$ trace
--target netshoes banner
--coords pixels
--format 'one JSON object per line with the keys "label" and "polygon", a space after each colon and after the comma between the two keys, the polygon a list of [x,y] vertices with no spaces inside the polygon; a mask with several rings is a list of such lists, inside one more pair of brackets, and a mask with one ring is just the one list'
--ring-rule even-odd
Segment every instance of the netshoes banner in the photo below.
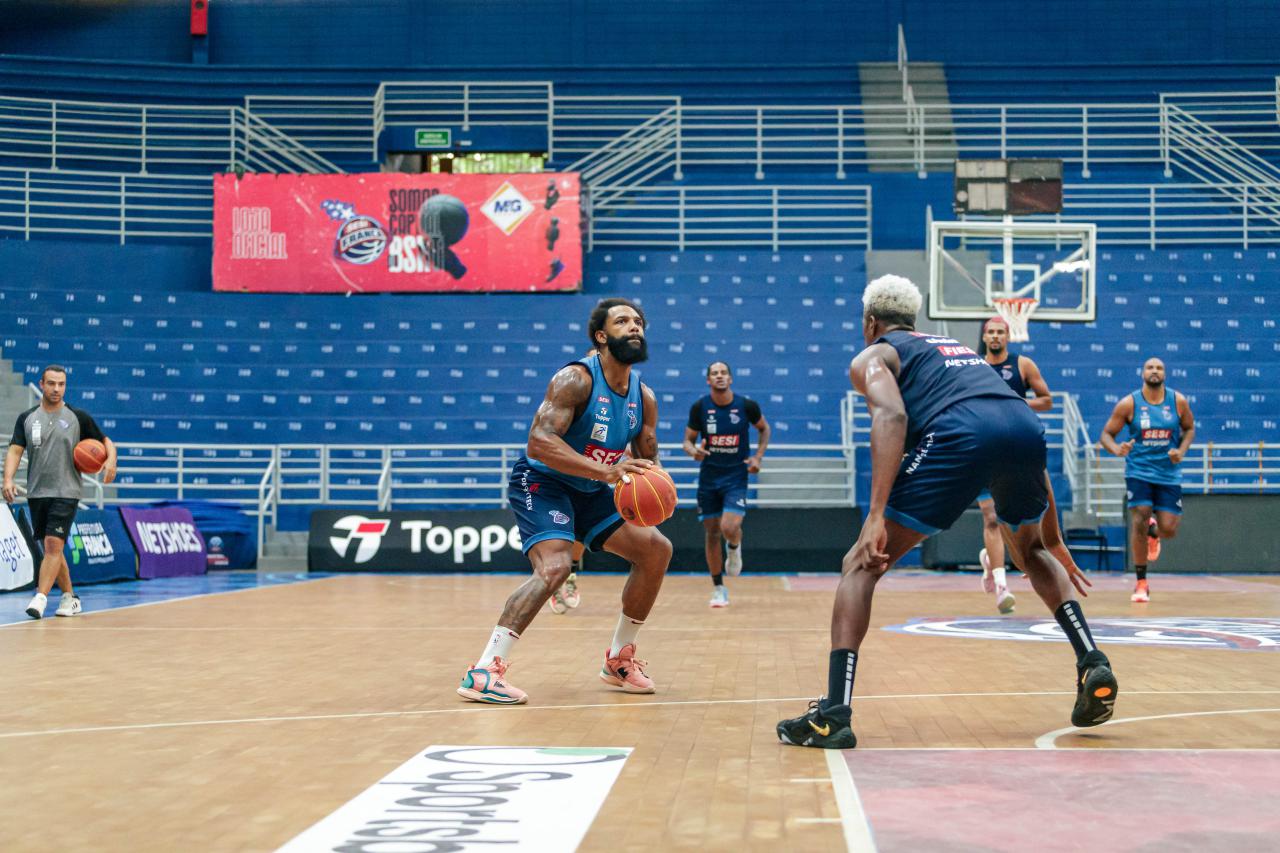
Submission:
{"label": "netshoes banner", "polygon": [[373,173],[345,175],[275,174],[215,175],[213,284],[216,291],[367,292],[559,291],[580,289],[582,276],[579,176],[575,173],[474,175]]}
{"label": "netshoes banner", "polygon": [[79,509],[64,548],[64,555],[74,583],[92,583],[136,578],[137,574],[137,561],[134,549],[118,509]]}
{"label": "netshoes banner", "polygon": [[0,503],[0,590],[19,589],[34,583],[34,561],[26,539],[19,528],[9,505]]}
{"label": "netshoes banner", "polygon": [[138,509],[122,506],[120,513],[138,554],[138,578],[148,578],[204,574],[206,570],[206,548],[205,543],[188,510],[174,507],[155,509]]}

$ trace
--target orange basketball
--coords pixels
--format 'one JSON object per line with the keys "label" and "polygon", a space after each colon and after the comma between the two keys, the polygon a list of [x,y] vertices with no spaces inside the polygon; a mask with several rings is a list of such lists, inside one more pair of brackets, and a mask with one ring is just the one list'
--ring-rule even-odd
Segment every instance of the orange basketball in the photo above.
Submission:
{"label": "orange basketball", "polygon": [[614,500],[616,508],[626,522],[643,527],[655,526],[670,518],[675,511],[677,500],[676,486],[670,476],[660,468],[652,468],[644,472],[627,474],[614,488]]}
{"label": "orange basketball", "polygon": [[84,439],[75,446],[73,453],[75,468],[85,474],[96,474],[101,470],[107,459],[107,453],[104,443],[94,439]]}

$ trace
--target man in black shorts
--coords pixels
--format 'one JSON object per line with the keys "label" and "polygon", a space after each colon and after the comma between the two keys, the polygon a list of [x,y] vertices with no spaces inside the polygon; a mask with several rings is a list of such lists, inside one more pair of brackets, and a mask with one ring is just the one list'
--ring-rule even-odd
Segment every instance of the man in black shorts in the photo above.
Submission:
{"label": "man in black shorts", "polygon": [[37,581],[37,591],[25,612],[34,619],[43,618],[48,594],[56,581],[63,593],[55,615],[72,617],[82,611],[79,597],[74,594],[64,549],[82,493],[81,476],[74,464],[73,450],[82,439],[92,438],[103,442],[108,453],[103,470],[103,483],[111,483],[116,474],[116,449],[89,414],[65,404],[66,370],[59,365],[50,365],[43,371],[40,384],[43,397],[40,405],[24,412],[17,419],[4,465],[3,498],[11,504],[18,494],[14,478],[24,451],[29,453],[27,495],[34,537],[44,550]]}

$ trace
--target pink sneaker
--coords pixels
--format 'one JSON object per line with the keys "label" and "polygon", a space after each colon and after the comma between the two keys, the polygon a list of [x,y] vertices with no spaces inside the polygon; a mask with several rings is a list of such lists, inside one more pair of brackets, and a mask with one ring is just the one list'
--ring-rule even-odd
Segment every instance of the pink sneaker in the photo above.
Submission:
{"label": "pink sneaker", "polygon": [[510,705],[527,703],[527,693],[502,679],[510,665],[499,657],[484,667],[474,667],[468,670],[456,692],[468,700],[482,703]]}
{"label": "pink sneaker", "polygon": [[654,682],[643,672],[648,662],[634,658],[636,649],[634,644],[627,644],[619,652],[616,658],[610,658],[611,649],[606,649],[606,661],[600,673],[601,680],[628,693],[651,694],[655,692]]}

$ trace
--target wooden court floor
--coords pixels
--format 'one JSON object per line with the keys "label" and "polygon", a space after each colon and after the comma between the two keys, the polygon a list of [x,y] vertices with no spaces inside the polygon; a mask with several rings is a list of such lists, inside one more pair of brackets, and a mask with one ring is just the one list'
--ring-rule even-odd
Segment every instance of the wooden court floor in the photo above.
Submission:
{"label": "wooden court floor", "polygon": [[[0,628],[0,850],[273,850],[289,841],[431,744],[634,747],[580,848],[584,850],[863,850],[825,751],[781,746],[773,730],[779,717],[799,714],[824,688],[832,578],[762,576],[731,579],[732,606],[710,611],[706,577],[671,576],[638,646],[659,689],[652,697],[612,693],[596,676],[616,618],[621,576],[584,576],[582,607],[562,617],[544,610],[519,644],[509,677],[531,695],[528,707],[487,707],[463,702],[453,693],[464,668],[478,656],[515,576],[377,576],[341,576]],[[961,785],[936,789],[982,765],[1016,788],[1025,776],[1070,772],[1027,765],[1018,756],[1072,749],[1073,760],[1139,767],[1155,754],[1262,756],[1260,781],[1274,780],[1280,743],[1280,653],[1258,649],[1103,643],[1121,682],[1115,723],[1085,733],[1068,731],[1074,676],[1069,645],[885,631],[920,618],[998,617],[974,576],[904,575],[884,580],[859,667],[854,721],[860,749],[843,755],[869,806],[866,816],[880,850],[913,849],[911,824],[929,803],[979,809]],[[1084,604],[1088,618],[1280,617],[1280,578],[1159,578],[1150,605],[1131,605],[1122,578],[1103,578]],[[932,849],[1029,849],[996,832],[990,839],[944,839]],[[1044,609],[1019,578],[1017,619],[1047,621]],[[1275,787],[1240,800],[1243,808],[1278,810]],[[935,781],[889,778],[918,758]],[[1031,805],[1015,816],[1034,834],[1041,817]],[[1142,836],[1154,844],[1162,827],[1138,815]],[[1075,790],[1069,785],[1038,807],[1050,813]],[[1227,839],[1222,849],[1255,849],[1251,836]],[[1087,787],[1096,763],[1075,767],[1077,784]],[[1198,823],[1234,822],[1230,814],[1203,814]],[[1196,812],[1194,791],[1184,791],[1182,808]]]}

